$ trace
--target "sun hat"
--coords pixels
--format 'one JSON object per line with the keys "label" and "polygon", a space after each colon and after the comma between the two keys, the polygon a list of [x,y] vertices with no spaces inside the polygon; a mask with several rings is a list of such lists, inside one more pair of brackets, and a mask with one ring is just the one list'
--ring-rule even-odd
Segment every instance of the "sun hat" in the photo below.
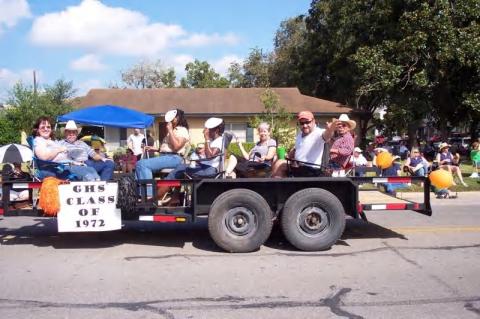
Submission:
{"label": "sun hat", "polygon": [[170,110],[166,112],[165,117],[165,122],[169,123],[170,122],[175,118],[177,114],[177,110],[175,108],[174,110]]}
{"label": "sun hat", "polygon": [[211,129],[215,128],[220,125],[223,121],[221,118],[212,117],[206,120],[204,125],[206,129]]}
{"label": "sun hat", "polygon": [[305,110],[304,111],[300,111],[297,115],[297,119],[299,120],[304,119],[310,121],[312,121],[314,118],[314,116],[312,112]]}
{"label": "sun hat", "polygon": [[350,120],[347,114],[341,114],[338,119],[338,121],[345,123],[347,123],[352,130],[355,129],[356,125],[356,122],[354,120]]}
{"label": "sun hat", "polygon": [[355,147],[354,149],[354,153],[355,152],[361,153],[362,151],[359,147]]}
{"label": "sun hat", "polygon": [[449,143],[443,142],[439,145],[439,150],[442,150],[444,148],[451,147],[451,145],[447,144]]}

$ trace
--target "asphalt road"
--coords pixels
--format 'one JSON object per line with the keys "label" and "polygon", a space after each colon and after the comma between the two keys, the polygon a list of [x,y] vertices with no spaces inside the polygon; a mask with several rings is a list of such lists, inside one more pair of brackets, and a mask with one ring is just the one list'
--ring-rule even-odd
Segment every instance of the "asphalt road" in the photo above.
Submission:
{"label": "asphalt road", "polygon": [[164,225],[134,222],[127,223],[125,231],[89,234],[57,234],[54,219],[14,217],[0,219],[0,318],[235,318],[480,318],[480,196],[473,193],[454,200],[433,200],[434,216],[429,217],[406,211],[387,212],[381,211],[368,213],[370,223],[348,219],[344,236],[330,251],[306,253],[295,250],[283,238],[279,230],[275,230],[267,244],[257,252],[248,254],[230,254],[220,251],[209,237],[205,221],[192,225]]}

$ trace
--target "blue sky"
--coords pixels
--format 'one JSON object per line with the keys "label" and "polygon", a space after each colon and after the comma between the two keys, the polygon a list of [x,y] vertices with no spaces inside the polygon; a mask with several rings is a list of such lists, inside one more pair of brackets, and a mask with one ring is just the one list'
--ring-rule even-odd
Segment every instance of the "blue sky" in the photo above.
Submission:
{"label": "blue sky", "polygon": [[7,92],[16,81],[21,80],[27,84],[32,84],[32,70],[36,70],[41,85],[47,85],[60,78],[73,82],[80,95],[95,87],[105,87],[113,83],[120,83],[120,71],[125,69],[142,60],[152,61],[160,59],[166,67],[174,67],[177,72],[177,81],[182,74],[185,64],[194,59],[207,60],[219,73],[224,73],[232,61],[242,62],[252,47],[258,47],[268,51],[272,49],[274,34],[283,19],[307,13],[310,4],[310,0],[244,0],[240,1],[218,0],[144,0],[140,1],[112,0],[30,0],[0,0],[0,102],[6,98]]}

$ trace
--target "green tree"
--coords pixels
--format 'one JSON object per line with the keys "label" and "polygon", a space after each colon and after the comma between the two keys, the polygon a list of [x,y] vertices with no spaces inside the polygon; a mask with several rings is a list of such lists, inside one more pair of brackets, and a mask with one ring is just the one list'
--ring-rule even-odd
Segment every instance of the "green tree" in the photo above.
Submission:
{"label": "green tree", "polygon": [[[55,82],[53,86],[47,86],[43,91],[35,92],[31,86],[26,86],[19,82],[11,89],[7,103],[10,107],[4,110],[0,117],[0,122],[6,123],[7,132],[1,131],[0,141],[5,142],[18,142],[20,139],[19,131],[24,131],[29,134],[36,119],[40,116],[48,116],[55,120],[57,116],[70,112],[73,108],[71,104],[72,98],[75,91],[72,83],[61,79]],[[12,129],[15,135],[12,137]]]}
{"label": "green tree", "polygon": [[180,86],[186,88],[225,88],[229,87],[229,81],[224,77],[223,77],[214,70],[207,61],[200,61],[196,59],[194,62],[191,62],[186,65],[185,70],[187,72],[186,77],[181,79]]}
{"label": "green tree", "polygon": [[294,116],[286,110],[284,106],[281,105],[278,95],[271,89],[267,89],[261,94],[260,98],[264,106],[264,111],[260,114],[250,119],[248,124],[252,127],[257,127],[262,121],[270,124],[272,138],[276,140],[278,145],[284,146],[287,150],[294,146],[296,129],[291,127],[291,122]]}
{"label": "green tree", "polygon": [[251,87],[270,87],[270,67],[273,56],[271,54],[265,53],[259,48],[255,48],[250,51],[249,55],[243,64],[243,82],[242,87],[250,88]]}
{"label": "green tree", "polygon": [[232,62],[228,70],[227,76],[228,80],[230,83],[230,87],[237,88],[238,88],[242,87],[244,80],[243,70],[241,65],[237,62]]}

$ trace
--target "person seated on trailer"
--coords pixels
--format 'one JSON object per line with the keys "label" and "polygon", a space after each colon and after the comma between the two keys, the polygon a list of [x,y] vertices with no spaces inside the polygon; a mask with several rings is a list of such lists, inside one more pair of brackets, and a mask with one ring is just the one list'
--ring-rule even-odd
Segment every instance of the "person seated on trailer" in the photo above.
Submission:
{"label": "person seated on trailer", "polygon": [[355,129],[356,125],[355,121],[349,119],[348,114],[341,114],[339,118],[334,121],[335,125],[335,136],[328,142],[331,144],[330,153],[329,167],[332,171],[332,176],[336,177],[339,176],[345,176],[345,170],[349,165],[349,161],[354,149],[354,140],[351,131]]}
{"label": "person seated on trailer", "polygon": [[106,181],[111,180],[113,176],[114,166],[113,160],[104,157],[83,141],[78,139],[79,129],[74,120],[68,120],[64,130],[64,139],[58,143],[66,148],[67,150],[68,159],[72,161],[72,166],[71,171],[75,174],[82,177],[82,179],[87,181],[100,180]]}
{"label": "person seated on trailer", "polygon": [[[70,172],[71,167],[60,164],[60,163],[68,161],[67,148],[59,144],[59,142],[55,140],[55,135],[52,128],[51,119],[45,116],[41,116],[36,121],[32,130],[32,135],[34,138],[32,147],[35,155],[40,161],[37,162],[38,178],[42,179],[49,176],[56,177],[62,179],[67,179],[73,175],[71,171]],[[58,165],[53,165],[54,163],[58,163]],[[62,169],[58,169],[60,165]]]}
{"label": "person seated on trailer", "polygon": [[353,168],[354,166],[355,172],[355,176],[357,176],[361,177],[365,176],[365,168],[367,167],[368,163],[367,159],[363,156],[362,151],[359,147],[355,147],[352,155],[350,158],[350,163]]}
{"label": "person seated on trailer", "polygon": [[252,149],[248,152],[245,150],[241,141],[237,141],[243,157],[240,158],[235,168],[238,177],[247,177],[254,176],[260,172],[265,170],[271,168],[276,152],[276,141],[270,137],[270,124],[263,122],[258,125],[257,130],[260,139]]}
{"label": "person seated on trailer", "polygon": [[[456,158],[460,156],[457,154],[454,155],[449,151],[450,145],[444,142],[440,144],[439,148],[439,152],[436,157],[436,160],[439,166],[439,168],[447,170],[451,173],[455,173],[458,178],[462,184],[466,187],[469,185],[464,182],[462,175],[461,169],[458,165],[459,160]],[[453,185],[456,185],[455,181]]]}
{"label": "person seated on trailer", "polygon": [[196,161],[206,158],[205,151],[205,144],[203,143],[198,143],[194,150],[190,156],[190,160],[194,162],[195,166],[196,165]]}
{"label": "person seated on trailer", "polygon": [[[166,127],[167,133],[162,142],[159,149],[157,149],[153,146],[145,146],[145,151],[156,151],[160,152],[160,156],[150,158],[146,159],[142,159],[137,162],[135,172],[137,180],[149,180],[153,179],[153,173],[161,171],[163,169],[174,169],[185,162],[183,158],[190,140],[189,127],[184,111],[180,109],[174,109],[166,112],[165,117]],[[151,187],[147,187],[147,196],[152,196],[152,191]]]}
{"label": "person seated on trailer", "polygon": [[429,163],[428,162],[422,155],[417,147],[413,147],[411,150],[410,155],[406,160],[405,164],[404,165],[404,171],[405,171],[411,175],[416,176],[425,176],[428,172]]}
{"label": "person seated on trailer", "polygon": [[137,161],[137,156],[135,156],[132,150],[128,148],[126,151],[126,154],[122,155],[120,158],[120,166],[123,174],[124,173],[131,173],[135,172],[135,169]]}
{"label": "person seated on trailer", "polygon": [[185,173],[190,175],[193,174],[202,177],[202,176],[207,177],[217,174],[220,161],[220,156],[218,156],[222,150],[223,136],[225,125],[221,118],[211,117],[205,123],[203,132],[205,141],[204,143],[205,147],[205,158],[198,160],[194,168],[193,164],[189,166],[185,164],[178,165],[176,169],[169,173],[165,179],[171,180],[172,179],[182,179]]}
{"label": "person seated on trailer", "polygon": [[[307,176],[324,176],[323,166],[322,160],[324,148],[326,141],[329,141],[334,132],[335,127],[335,123],[327,123],[327,129],[322,129],[317,126],[312,112],[307,110],[297,113],[297,119],[300,130],[296,137],[295,146],[288,154],[288,158],[294,162],[290,166],[290,173],[294,176],[298,177]],[[274,162],[272,169],[272,177],[286,177],[289,169],[287,160],[280,159]]]}
{"label": "person seated on trailer", "polygon": [[[208,177],[215,176],[218,172],[218,168],[221,160],[220,155],[223,148],[223,135],[225,126],[224,121],[220,118],[213,117],[206,120],[204,127],[203,133],[205,141],[204,143],[205,149],[205,158],[193,162],[189,165],[183,164],[178,165],[176,168],[167,175],[166,180],[183,179],[186,175],[190,176],[203,177],[207,178]],[[171,198],[166,196],[170,189],[170,186],[163,186],[158,188],[157,195],[161,202],[159,203],[163,204],[167,203]]]}

